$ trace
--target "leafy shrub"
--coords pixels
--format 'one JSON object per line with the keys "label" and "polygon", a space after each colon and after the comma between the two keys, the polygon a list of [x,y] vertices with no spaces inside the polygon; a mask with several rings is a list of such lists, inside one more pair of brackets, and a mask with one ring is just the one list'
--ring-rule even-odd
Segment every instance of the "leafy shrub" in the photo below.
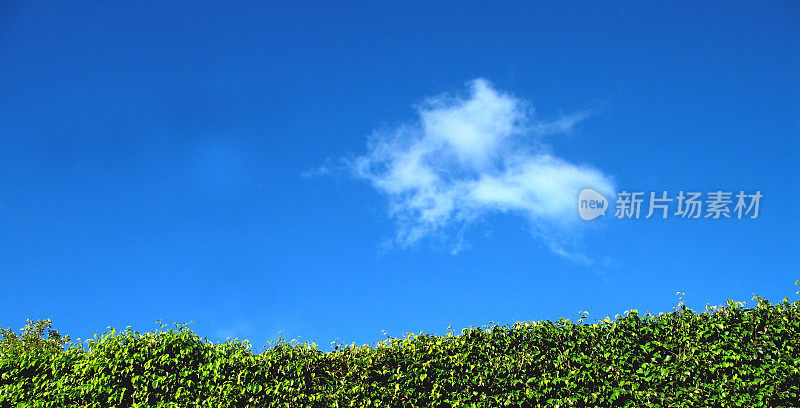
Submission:
{"label": "leafy shrub", "polygon": [[564,319],[469,328],[439,336],[413,333],[404,338],[391,338],[372,346],[340,346],[324,354],[314,344],[281,341],[261,353],[251,353],[249,343],[236,341],[214,344],[199,337],[185,325],[145,333],[112,330],[83,344],[72,344],[64,350],[60,336],[42,337],[50,322],[28,325],[21,338],[4,329],[0,343],[0,406],[5,407],[379,407],[737,407],[798,407],[800,398],[800,302],[790,303],[785,299],[775,305],[759,297],[756,307],[748,308],[737,302],[698,313],[681,305],[674,312],[651,315],[631,311],[613,320],[607,318],[589,325]]}
{"label": "leafy shrub", "polygon": [[[27,320],[26,325],[21,329],[22,333],[19,337],[13,330],[0,328],[0,351],[5,352],[21,352],[22,350],[31,349],[42,351],[50,351],[61,350],[64,345],[70,342],[69,336],[62,337],[58,331],[51,329],[52,325],[51,320],[48,319],[35,322]],[[45,330],[47,330],[48,336],[44,338]]]}

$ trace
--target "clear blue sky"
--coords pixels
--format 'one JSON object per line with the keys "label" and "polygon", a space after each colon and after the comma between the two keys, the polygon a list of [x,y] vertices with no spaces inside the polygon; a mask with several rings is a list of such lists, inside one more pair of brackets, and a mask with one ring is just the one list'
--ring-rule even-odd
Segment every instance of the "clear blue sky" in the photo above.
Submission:
{"label": "clear blue sky", "polygon": [[[151,330],[157,321],[196,322],[195,331],[216,342],[230,336],[250,339],[257,347],[278,336],[315,340],[325,349],[331,341],[369,343],[406,331],[445,332],[445,328],[577,316],[582,309],[597,319],[633,308],[652,312],[671,311],[680,290],[691,308],[751,298],[755,292],[772,300],[795,296],[793,282],[799,278],[800,104],[800,7],[793,1],[751,3],[572,2],[450,3],[367,2],[349,5],[284,3],[122,3],[3,2],[0,14],[0,326],[18,328],[30,319],[50,318],[61,331],[83,339],[109,326]],[[557,200],[576,197],[570,188],[581,186],[633,191],[762,191],[758,219],[616,219],[610,214],[587,223]],[[417,151],[422,162],[407,161]]]}

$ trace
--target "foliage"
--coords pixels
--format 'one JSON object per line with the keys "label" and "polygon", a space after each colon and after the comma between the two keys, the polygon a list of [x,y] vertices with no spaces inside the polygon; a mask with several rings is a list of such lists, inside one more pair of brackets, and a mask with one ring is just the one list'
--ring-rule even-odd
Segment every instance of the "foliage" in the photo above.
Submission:
{"label": "foliage", "polygon": [[432,407],[800,407],[800,301],[773,304],[757,296],[757,305],[751,309],[736,301],[698,313],[680,304],[674,312],[642,316],[635,309],[613,320],[608,318],[589,324],[564,319],[469,328],[443,335],[411,334],[403,338],[391,338],[372,346],[339,346],[324,354],[314,344],[281,341],[260,353],[252,353],[247,342],[212,343],[198,337],[185,325],[143,333],[111,330],[91,340],[61,349],[60,338],[42,339],[43,330],[50,322],[28,325],[21,342],[11,331],[4,331],[0,351],[0,406],[8,407]]}
{"label": "foliage", "polygon": [[[62,337],[57,330],[51,329],[52,325],[51,320],[47,319],[34,322],[28,319],[26,325],[20,330],[22,333],[19,337],[13,330],[0,328],[0,352],[10,352],[19,353],[25,350],[36,350],[44,352],[62,350],[63,346],[71,341],[69,336]],[[47,330],[47,338],[43,336]]]}

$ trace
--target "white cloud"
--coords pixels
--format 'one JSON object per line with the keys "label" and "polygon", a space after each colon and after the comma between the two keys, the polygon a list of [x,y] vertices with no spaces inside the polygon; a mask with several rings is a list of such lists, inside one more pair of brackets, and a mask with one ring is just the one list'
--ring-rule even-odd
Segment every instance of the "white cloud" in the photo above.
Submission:
{"label": "white cloud", "polygon": [[[427,99],[416,107],[420,120],[373,134],[368,143],[368,152],[347,162],[350,170],[359,178],[366,180],[378,191],[388,197],[390,215],[397,223],[396,243],[405,246],[413,245],[426,238],[437,237],[450,241],[454,252],[465,246],[463,231],[489,214],[496,212],[524,217],[530,224],[534,236],[545,237],[573,230],[581,225],[576,213],[577,195],[582,188],[590,187],[607,195],[614,191],[611,179],[591,166],[574,164],[551,154],[542,140],[543,135],[570,132],[577,122],[583,119],[583,114],[566,116],[551,122],[536,120],[530,107],[525,101],[496,89],[487,80],[477,79],[468,83],[469,92],[465,97],[442,95]],[[572,259],[584,259],[583,255],[571,253],[562,246],[552,244],[564,239],[546,239],[548,246],[556,253]]]}
{"label": "white cloud", "polygon": [[244,339],[251,338],[254,332],[255,326],[250,322],[240,321],[236,323],[217,327],[215,331],[215,335],[219,341],[225,341],[231,339]]}

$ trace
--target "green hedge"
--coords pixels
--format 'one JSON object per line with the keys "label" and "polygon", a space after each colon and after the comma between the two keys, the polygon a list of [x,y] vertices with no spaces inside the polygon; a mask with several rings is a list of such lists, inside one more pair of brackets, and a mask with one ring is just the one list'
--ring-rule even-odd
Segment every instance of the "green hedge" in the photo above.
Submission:
{"label": "green hedge", "polygon": [[211,343],[199,337],[184,325],[148,333],[110,331],[90,341],[61,349],[59,335],[44,340],[41,326],[38,334],[19,337],[6,330],[0,348],[0,406],[5,407],[361,407],[620,407],[799,407],[800,403],[800,301],[790,304],[786,298],[776,305],[759,298],[757,306],[749,309],[736,302],[699,313],[682,306],[672,313],[644,316],[633,310],[615,320],[607,319],[591,324],[566,320],[519,323],[509,326],[486,326],[440,336],[411,334],[403,339],[389,339],[374,346],[341,346],[325,354],[309,343],[282,342],[260,353],[251,353],[248,342]]}

